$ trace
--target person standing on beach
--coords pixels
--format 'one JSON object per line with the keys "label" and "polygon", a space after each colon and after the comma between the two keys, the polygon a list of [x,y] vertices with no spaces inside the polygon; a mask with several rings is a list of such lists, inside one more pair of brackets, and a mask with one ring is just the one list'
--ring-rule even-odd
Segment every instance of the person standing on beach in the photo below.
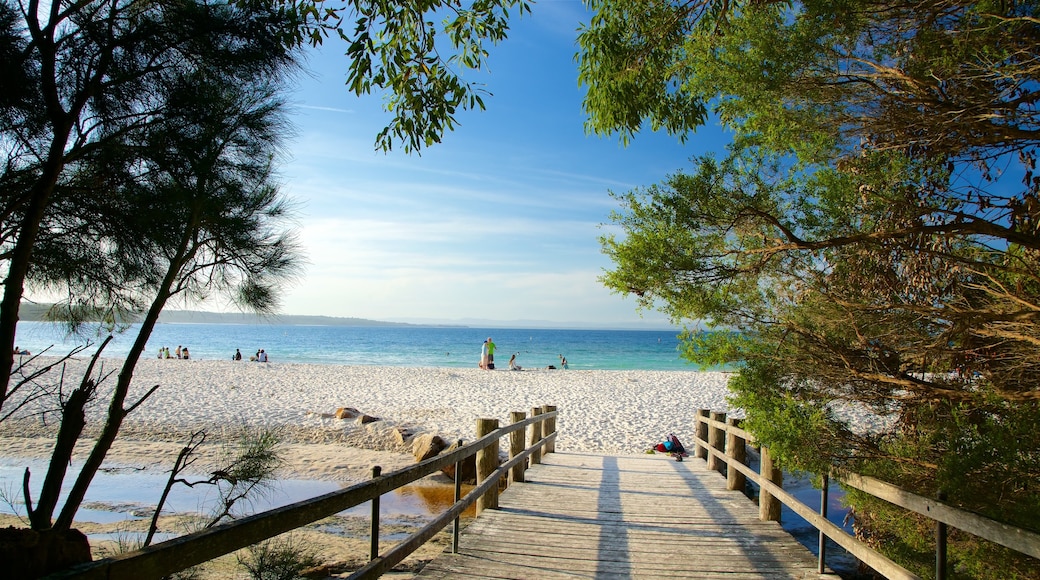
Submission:
{"label": "person standing on beach", "polygon": [[496,346],[491,337],[488,337],[486,342],[487,348],[487,370],[494,370],[494,353]]}
{"label": "person standing on beach", "polygon": [[485,340],[482,345],[480,359],[479,364],[479,368],[486,370],[488,361],[488,340]]}

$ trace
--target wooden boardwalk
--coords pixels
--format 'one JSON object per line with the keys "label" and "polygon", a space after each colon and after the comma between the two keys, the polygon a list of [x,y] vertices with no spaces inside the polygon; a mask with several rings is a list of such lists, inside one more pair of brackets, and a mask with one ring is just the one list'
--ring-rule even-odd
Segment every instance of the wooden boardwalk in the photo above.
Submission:
{"label": "wooden boardwalk", "polygon": [[775,522],[759,522],[757,505],[740,493],[726,490],[726,477],[707,469],[705,462],[691,457],[679,463],[664,455],[610,456],[555,452],[526,472],[526,483],[513,484],[500,496],[500,510],[486,510],[461,533],[459,554],[447,552],[428,564],[418,576],[424,578],[480,578],[551,579],[594,578],[671,579],[838,578],[818,574],[816,558]]}

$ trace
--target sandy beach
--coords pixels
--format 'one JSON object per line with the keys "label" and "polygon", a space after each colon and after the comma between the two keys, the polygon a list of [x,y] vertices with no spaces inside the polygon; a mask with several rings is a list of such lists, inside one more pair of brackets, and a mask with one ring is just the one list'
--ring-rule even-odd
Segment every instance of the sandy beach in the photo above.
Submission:
{"label": "sandy beach", "polygon": [[[129,400],[133,402],[155,384],[161,387],[128,417],[109,462],[158,468],[169,463],[192,431],[205,428],[214,442],[223,434],[261,427],[275,429],[291,449],[284,477],[346,481],[363,478],[377,461],[386,469],[410,463],[410,447],[401,444],[392,431],[399,427],[413,433],[435,433],[449,440],[473,440],[477,418],[494,418],[507,425],[511,411],[527,411],[536,406],[555,405],[559,410],[557,449],[610,454],[641,453],[672,432],[688,440],[692,434],[692,419],[698,407],[737,412],[726,404],[728,373],[659,371],[505,370],[385,367],[147,359],[138,363]],[[25,412],[1,425],[3,457],[45,457],[55,425],[54,418],[44,421]],[[331,416],[341,407],[351,407],[382,420],[364,425]],[[108,399],[103,394],[90,412],[88,433],[99,426]],[[80,377],[86,361],[72,361],[65,370],[68,377]],[[106,360],[105,372],[118,369],[119,360]]]}
{"label": "sandy beach", "polygon": [[[491,418],[508,425],[510,413],[553,404],[559,409],[557,449],[569,451],[609,454],[641,453],[674,432],[684,442],[693,439],[693,418],[698,408],[725,411],[733,418],[744,414],[727,403],[729,372],[568,370],[525,369],[521,371],[265,363],[238,361],[145,359],[138,363],[127,404],[132,404],[156,384],[160,388],[128,416],[108,462],[166,469],[193,431],[205,429],[215,444],[236,436],[244,429],[268,428],[276,431],[291,450],[283,477],[353,481],[366,477],[375,461],[381,462],[384,471],[412,462],[410,445],[401,443],[394,430],[437,434],[449,441],[474,439],[476,419]],[[42,418],[36,411],[54,402],[45,399],[0,424],[0,457],[48,457],[57,418]],[[88,412],[87,436],[100,429],[114,375],[101,384],[100,395]],[[365,425],[332,416],[344,406],[381,419]],[[65,369],[66,392],[86,368],[86,359],[69,361]],[[853,428],[872,430],[881,422],[866,412],[851,412]],[[118,371],[120,359],[103,360],[102,374]]]}

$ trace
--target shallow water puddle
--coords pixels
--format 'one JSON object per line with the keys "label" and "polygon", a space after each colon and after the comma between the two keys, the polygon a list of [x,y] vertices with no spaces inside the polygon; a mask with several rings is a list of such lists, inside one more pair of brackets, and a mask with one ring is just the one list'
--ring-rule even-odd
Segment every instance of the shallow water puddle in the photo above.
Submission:
{"label": "shallow water puddle", "polygon": [[[168,474],[118,468],[105,470],[96,474],[75,521],[103,524],[150,518],[168,478]],[[380,517],[392,521],[395,517],[429,519],[449,509],[454,500],[454,484],[431,481],[423,481],[384,495],[380,500]],[[238,511],[239,515],[269,510],[336,491],[348,484],[327,481],[282,479],[274,481],[269,489],[262,490]],[[6,500],[0,500],[0,513],[24,515],[24,501],[20,490],[24,471],[27,465],[31,471],[30,486],[34,494],[38,493],[47,465],[41,461],[27,462],[0,458],[0,491]],[[163,514],[204,514],[210,512],[218,497],[212,485],[190,488],[177,484],[170,492]],[[349,516],[367,516],[372,509],[369,501],[340,513]],[[76,469],[70,469],[63,490],[63,497],[71,486]],[[462,516],[470,517],[474,514],[472,505]]]}

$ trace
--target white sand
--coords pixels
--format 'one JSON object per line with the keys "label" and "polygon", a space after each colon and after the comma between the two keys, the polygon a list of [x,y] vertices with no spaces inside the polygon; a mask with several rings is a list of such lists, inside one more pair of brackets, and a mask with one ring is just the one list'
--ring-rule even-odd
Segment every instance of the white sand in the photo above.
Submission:
{"label": "white sand", "polygon": [[[447,440],[473,441],[477,418],[492,418],[508,425],[511,410],[529,412],[533,406],[554,405],[559,409],[557,450],[624,455],[643,452],[673,432],[683,441],[693,440],[693,420],[698,408],[725,411],[734,418],[743,414],[727,404],[729,373],[685,371],[526,370],[522,371],[438,368],[417,368],[145,359],[138,364],[128,403],[133,403],[154,384],[161,388],[129,416],[109,461],[168,469],[189,432],[205,427],[219,441],[219,431],[244,427],[270,427],[280,431],[290,447],[287,477],[356,480],[365,476],[372,465],[380,463],[385,472],[411,463],[410,448],[393,438],[394,428],[439,434]],[[47,457],[53,440],[53,418],[45,429],[37,419],[0,423],[0,456]],[[364,426],[330,417],[340,407],[352,407],[383,420]],[[103,396],[91,410],[88,431],[99,427],[108,396]],[[78,379],[86,365],[83,360],[70,363],[65,376]],[[105,360],[106,371],[118,370],[119,360]],[[102,389],[104,395],[115,379],[113,375]]]}
{"label": "white sand", "polygon": [[411,368],[258,363],[222,361],[148,361],[141,362],[134,378],[139,388],[161,383],[161,390],[131,417],[134,422],[186,425],[205,424],[289,425],[318,429],[341,429],[344,422],[319,416],[349,406],[392,423],[439,434],[447,438],[473,440],[476,418],[494,418],[507,425],[511,411],[526,411],[541,405],[556,405],[560,411],[558,448],[566,450],[612,453],[641,452],[671,431],[688,434],[697,408],[726,409],[728,373],[692,372],[529,370],[522,371],[436,368]]}
{"label": "white sand", "polygon": [[[138,364],[128,404],[135,401],[154,384],[161,388],[126,419],[121,448],[133,447],[133,441],[178,440],[174,435],[204,427],[212,431],[227,427],[272,427],[291,431],[290,442],[300,444],[346,441],[348,446],[400,453],[408,448],[387,444],[392,426],[439,434],[447,440],[473,440],[477,418],[495,418],[508,425],[511,410],[529,412],[533,406],[554,405],[559,409],[557,449],[613,454],[640,453],[673,432],[683,439],[691,440],[693,419],[698,408],[728,411],[726,383],[730,374],[720,372],[646,371],[525,370],[521,371],[439,368],[417,368],[145,359]],[[351,407],[384,420],[366,427],[329,417],[338,407]],[[31,443],[7,441],[0,455],[38,455]],[[91,411],[90,424],[98,426],[108,399],[103,397]],[[121,451],[140,460],[157,455],[142,443],[139,449]],[[67,377],[80,377],[86,361],[73,361],[65,372]],[[105,360],[105,371],[116,371],[121,360]],[[22,422],[20,435],[34,435]],[[324,471],[309,466],[301,471]],[[297,473],[322,477],[323,473]]]}

